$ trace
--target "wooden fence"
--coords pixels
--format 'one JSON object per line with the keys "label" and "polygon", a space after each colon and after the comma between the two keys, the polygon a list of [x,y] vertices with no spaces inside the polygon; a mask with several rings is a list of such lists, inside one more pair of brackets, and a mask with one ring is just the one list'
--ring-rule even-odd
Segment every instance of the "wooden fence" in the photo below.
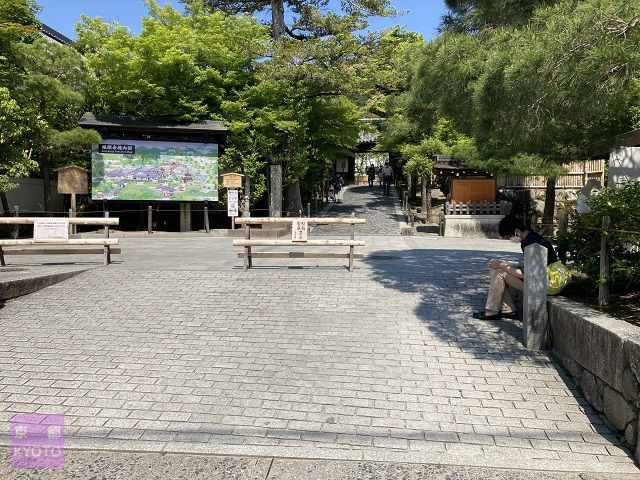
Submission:
{"label": "wooden fence", "polygon": [[444,215],[505,215],[507,211],[508,202],[492,203],[459,203],[451,202],[453,203],[446,202],[444,208]]}
{"label": "wooden fence", "polygon": [[[558,178],[556,184],[556,188],[563,189],[579,189],[583,187],[589,179],[595,179],[599,181],[601,185],[605,184],[605,159],[597,159],[571,163],[566,165],[567,174]],[[515,189],[520,188],[541,189],[546,188],[546,178],[539,176],[510,176],[510,177],[497,177],[497,188]]]}

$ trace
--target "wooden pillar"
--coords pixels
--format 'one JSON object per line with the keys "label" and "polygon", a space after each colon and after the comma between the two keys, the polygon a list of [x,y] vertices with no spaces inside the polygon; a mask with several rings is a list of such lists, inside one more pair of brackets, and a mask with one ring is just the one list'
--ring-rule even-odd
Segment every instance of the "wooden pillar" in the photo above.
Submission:
{"label": "wooden pillar", "polygon": [[532,244],[525,248],[524,255],[523,328],[524,343],[527,349],[538,351],[545,348],[545,336],[548,326],[547,298],[548,276],[546,267],[548,253],[546,248],[538,244]]}
{"label": "wooden pillar", "polygon": [[[110,254],[110,246],[105,244],[104,247],[104,265],[109,265],[111,261]],[[105,238],[108,239],[109,237],[109,226],[105,224]],[[105,210],[104,215],[105,218],[109,218],[109,212]]]}
{"label": "wooden pillar", "polygon": [[190,232],[192,227],[191,222],[191,203],[180,203],[180,232]]}
{"label": "wooden pillar", "polygon": [[152,206],[148,206],[147,213],[147,230],[148,234],[152,234],[153,230],[152,215],[153,217],[152,210]]}

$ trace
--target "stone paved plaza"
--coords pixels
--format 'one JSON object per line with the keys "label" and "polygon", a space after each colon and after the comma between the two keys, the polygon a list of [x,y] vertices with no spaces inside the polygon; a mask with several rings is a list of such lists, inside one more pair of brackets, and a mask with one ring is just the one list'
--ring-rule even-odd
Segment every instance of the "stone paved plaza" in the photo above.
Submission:
{"label": "stone paved plaza", "polygon": [[[521,324],[516,321],[482,321],[471,318],[471,312],[482,305],[486,282],[486,263],[491,257],[519,258],[519,247],[506,241],[400,237],[397,232],[388,236],[366,236],[365,257],[350,274],[340,260],[256,260],[256,268],[243,272],[230,240],[204,237],[184,239],[123,239],[119,264],[92,269],[64,282],[7,303],[0,311],[0,432],[7,432],[10,412],[65,413],[67,448],[234,455],[289,458],[402,462],[598,473],[602,479],[616,473],[640,474],[629,455],[578,392],[566,373],[547,354],[528,352],[521,344]],[[363,193],[346,191],[345,204],[356,206]]]}

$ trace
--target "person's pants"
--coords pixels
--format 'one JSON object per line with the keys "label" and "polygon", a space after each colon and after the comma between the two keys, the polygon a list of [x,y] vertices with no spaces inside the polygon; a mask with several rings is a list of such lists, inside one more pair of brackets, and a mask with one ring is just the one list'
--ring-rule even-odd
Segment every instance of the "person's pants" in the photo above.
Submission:
{"label": "person's pants", "polygon": [[336,201],[341,202],[343,201],[343,197],[344,189],[340,189],[340,190],[336,192],[335,197]]}
{"label": "person's pants", "polygon": [[369,175],[368,178],[368,185],[373,188],[375,176],[373,175]]}
{"label": "person's pants", "polygon": [[389,176],[385,176],[384,179],[384,195],[389,196],[390,194],[391,181],[391,177]]}
{"label": "person's pants", "polygon": [[490,310],[495,312],[502,311],[516,311],[515,304],[507,286],[508,285],[522,291],[524,287],[523,280],[508,273],[504,270],[500,269],[490,269],[490,282],[488,295],[485,307],[486,310]]}

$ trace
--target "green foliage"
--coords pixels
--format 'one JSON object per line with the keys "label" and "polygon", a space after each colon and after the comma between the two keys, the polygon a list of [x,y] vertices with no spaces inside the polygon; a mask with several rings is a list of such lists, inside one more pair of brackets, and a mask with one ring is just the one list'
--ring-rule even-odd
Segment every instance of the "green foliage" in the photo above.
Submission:
{"label": "green foliage", "polygon": [[160,116],[183,121],[196,121],[220,115],[222,102],[251,82],[254,63],[264,52],[264,43],[268,37],[266,29],[250,18],[227,16],[219,12],[210,13],[197,4],[192,5],[189,14],[183,16],[169,5],[161,7],[153,0],[148,0],[149,16],[144,18],[141,34],[135,37],[124,27],[84,17],[77,27],[78,35],[77,48],[86,56],[91,67],[96,73],[97,79],[91,101],[97,113],[149,117]]}
{"label": "green foliage", "polygon": [[401,151],[406,161],[403,170],[405,174],[411,174],[415,175],[419,178],[430,178],[433,169],[434,161],[434,156],[439,153],[448,153],[448,148],[445,142],[439,138],[433,137],[426,137],[418,145],[405,145]]}
{"label": "green foliage", "polygon": [[29,132],[29,125],[24,122],[24,118],[21,114],[21,109],[17,102],[12,98],[8,89],[0,86],[0,193],[4,193],[16,187],[14,183],[10,182],[10,178],[24,177],[37,168],[37,163],[30,158],[24,148],[24,138]]}
{"label": "green foliage", "polygon": [[574,217],[574,225],[567,234],[559,239],[559,244],[569,252],[576,268],[595,280],[599,279],[599,257],[601,237],[597,229],[601,228],[602,216],[609,215],[611,222],[611,230],[607,232],[611,253],[610,288],[620,291],[634,291],[640,287],[640,214],[637,209],[640,204],[640,182],[631,182],[618,190],[605,189],[588,201],[592,212]]}

